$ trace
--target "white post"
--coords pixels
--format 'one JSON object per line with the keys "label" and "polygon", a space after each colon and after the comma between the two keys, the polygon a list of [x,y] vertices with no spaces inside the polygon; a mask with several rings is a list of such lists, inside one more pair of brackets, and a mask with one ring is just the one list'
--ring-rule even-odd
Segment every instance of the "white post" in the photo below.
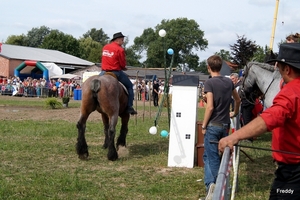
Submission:
{"label": "white post", "polygon": [[198,95],[197,90],[198,82],[199,78],[195,76],[179,75],[173,76],[172,97],[171,120],[170,128],[169,141],[168,164],[169,167],[182,167],[193,168],[195,163],[195,155],[196,137],[197,127],[196,123],[197,117],[197,105]]}

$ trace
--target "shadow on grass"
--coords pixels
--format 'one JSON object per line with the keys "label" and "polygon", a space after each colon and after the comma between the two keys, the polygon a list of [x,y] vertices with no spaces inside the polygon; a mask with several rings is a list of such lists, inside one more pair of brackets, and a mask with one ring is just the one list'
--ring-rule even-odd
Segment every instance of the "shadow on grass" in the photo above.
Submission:
{"label": "shadow on grass", "polygon": [[129,146],[130,151],[130,155],[134,157],[142,157],[147,156],[160,154],[162,152],[166,152],[168,149],[169,141],[167,140],[158,140],[160,141],[149,143],[144,143],[134,144],[131,146]]}
{"label": "shadow on grass", "polygon": [[[123,159],[128,160],[135,158],[142,158],[164,154],[167,154],[169,144],[169,140],[159,140],[161,141],[153,142],[149,142],[129,144],[126,148],[126,150],[122,149],[122,151],[129,151],[129,155],[124,156],[126,155],[124,155],[120,157],[120,153],[119,155],[119,159]],[[89,146],[89,159],[87,160],[102,159],[107,159],[107,157],[108,149],[103,149],[102,147],[102,143],[100,142],[96,144],[88,144]],[[125,158],[121,158],[124,157],[125,156]],[[125,152],[120,152],[123,153]]]}
{"label": "shadow on grass", "polygon": [[[276,168],[271,155],[267,155],[261,156],[253,154],[249,155],[255,162],[250,161],[241,151],[240,153],[240,162],[239,179],[238,177],[239,183],[239,188],[238,190],[241,196],[246,196],[250,198],[263,199],[267,199],[269,195],[269,191],[274,177],[274,172]],[[263,194],[266,196],[259,196]]]}

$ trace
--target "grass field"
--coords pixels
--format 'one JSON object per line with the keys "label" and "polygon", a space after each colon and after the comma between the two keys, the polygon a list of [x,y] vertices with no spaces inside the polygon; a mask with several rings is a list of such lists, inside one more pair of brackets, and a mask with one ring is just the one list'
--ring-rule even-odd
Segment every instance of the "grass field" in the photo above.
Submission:
{"label": "grass field", "polygon": [[[156,112],[155,107],[151,108],[151,118],[148,112],[146,115],[139,114],[137,118],[131,118],[127,140],[129,154],[121,155],[119,160],[114,162],[108,161],[106,157],[107,151],[102,149],[103,139],[103,129],[100,120],[88,120],[86,137],[89,147],[90,157],[88,161],[79,160],[75,151],[75,145],[77,137],[76,121],[48,117],[50,119],[25,117],[20,113],[20,117],[7,117],[11,108],[15,105],[20,111],[22,107],[31,108],[41,115],[47,115],[53,111],[45,109],[43,99],[35,99],[17,98],[8,100],[0,95],[0,108],[2,108],[0,126],[0,144],[1,154],[0,177],[0,199],[78,199],[98,199],[103,200],[134,199],[189,199],[193,200],[205,195],[204,183],[196,181],[203,178],[203,168],[196,166],[192,169],[184,168],[167,168],[168,148],[168,138],[163,138],[158,134],[154,135],[148,134],[148,129],[152,126]],[[268,199],[269,190],[273,177],[273,173],[275,169],[270,152],[248,149],[243,149],[255,162],[251,162],[241,151],[240,156],[239,189],[236,195],[236,200]],[[70,101],[70,108],[59,109],[54,112],[61,112],[61,116],[72,116],[78,112],[80,104],[78,101]],[[253,145],[266,148],[270,148],[271,133],[267,133],[258,138]],[[165,107],[159,121],[159,130],[168,129],[168,123]],[[199,120],[202,119],[204,108],[199,108]],[[138,112],[143,113],[144,106],[139,103]]]}

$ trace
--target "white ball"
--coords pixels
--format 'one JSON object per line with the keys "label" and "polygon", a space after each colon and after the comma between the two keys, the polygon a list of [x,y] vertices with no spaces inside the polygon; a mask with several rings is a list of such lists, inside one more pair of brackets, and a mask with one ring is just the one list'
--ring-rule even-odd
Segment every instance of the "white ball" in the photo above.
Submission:
{"label": "white ball", "polygon": [[159,32],[159,36],[161,37],[165,37],[166,35],[166,31],[163,29],[162,28]]}
{"label": "white ball", "polygon": [[157,133],[157,129],[156,126],[152,126],[149,130],[149,133],[153,135]]}

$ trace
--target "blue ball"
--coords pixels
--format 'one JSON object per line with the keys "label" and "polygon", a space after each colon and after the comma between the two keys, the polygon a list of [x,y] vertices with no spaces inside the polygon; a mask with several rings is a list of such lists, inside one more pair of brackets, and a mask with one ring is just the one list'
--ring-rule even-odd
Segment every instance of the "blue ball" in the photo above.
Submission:
{"label": "blue ball", "polygon": [[167,51],[167,52],[169,55],[173,55],[174,51],[172,48],[169,48]]}
{"label": "blue ball", "polygon": [[169,134],[168,131],[164,130],[162,130],[160,134],[161,134],[162,137],[168,137]]}

